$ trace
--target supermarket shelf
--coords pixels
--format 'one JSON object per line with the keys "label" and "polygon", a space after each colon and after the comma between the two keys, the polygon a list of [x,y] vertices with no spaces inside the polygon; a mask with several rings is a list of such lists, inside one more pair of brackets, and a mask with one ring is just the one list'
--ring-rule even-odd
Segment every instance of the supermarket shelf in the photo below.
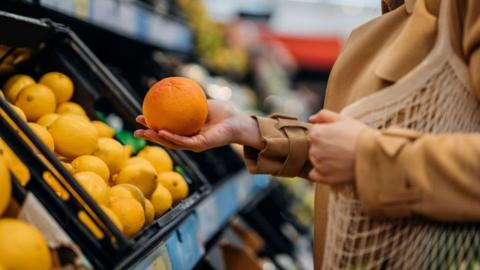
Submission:
{"label": "supermarket shelf", "polygon": [[181,21],[171,17],[159,14],[148,8],[133,1],[105,0],[38,0],[36,1],[28,0],[24,2],[38,2],[41,6],[92,24],[99,27],[116,33],[148,44],[157,47],[169,50],[183,52],[190,52],[193,46],[192,37],[192,33],[186,24]]}
{"label": "supermarket shelf", "polygon": [[231,218],[236,214],[246,205],[268,189],[270,182],[270,177],[262,175],[250,176],[247,171],[242,171],[223,183],[208,197],[197,206],[196,210],[181,223],[170,236],[134,265],[131,269],[156,269],[162,266],[166,269],[193,269],[205,254],[205,245],[219,230],[223,229]]}

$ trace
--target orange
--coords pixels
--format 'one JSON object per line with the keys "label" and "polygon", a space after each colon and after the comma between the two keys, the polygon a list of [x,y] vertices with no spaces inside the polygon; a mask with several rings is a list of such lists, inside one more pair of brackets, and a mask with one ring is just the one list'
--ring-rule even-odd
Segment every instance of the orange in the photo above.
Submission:
{"label": "orange", "polygon": [[27,86],[21,90],[16,98],[15,105],[19,107],[25,114],[28,120],[29,121],[33,122],[37,121],[40,117],[46,114],[55,112],[56,102],[55,96],[51,90],[47,87],[43,85],[37,84],[34,84]]}
{"label": "orange", "polygon": [[157,175],[158,184],[164,186],[171,194],[174,204],[179,202],[183,199],[187,197],[189,192],[189,188],[187,183],[183,177],[183,176],[178,173],[174,172],[162,172]]}
{"label": "orange", "polygon": [[171,77],[162,80],[154,84],[150,89],[146,95],[143,102],[143,113],[147,124],[150,129],[157,130],[164,129],[177,134],[187,136],[197,134],[205,123],[208,113],[208,107],[205,94],[200,85],[193,80],[181,77]]}

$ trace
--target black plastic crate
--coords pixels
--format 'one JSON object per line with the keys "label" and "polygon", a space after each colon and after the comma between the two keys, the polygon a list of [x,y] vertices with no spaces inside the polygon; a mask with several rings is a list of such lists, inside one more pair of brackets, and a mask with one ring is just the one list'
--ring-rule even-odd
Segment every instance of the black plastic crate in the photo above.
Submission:
{"label": "black plastic crate", "polygon": [[[50,164],[45,164],[12,129],[4,119],[0,121],[1,134],[10,145],[14,145],[14,150],[25,163],[32,164],[35,173],[27,186],[44,203],[58,208],[53,215],[79,245],[96,268],[112,269],[119,266],[124,267],[135,261],[135,258],[153,247],[177,225],[210,190],[210,186],[193,162],[180,152],[167,150],[176,165],[182,168],[189,184],[190,195],[131,239],[124,237],[99,210],[98,206],[91,200],[61,164],[54,154],[47,149],[35,136],[25,123],[21,122],[12,112],[5,100],[1,99],[0,105],[34,144]],[[113,113],[124,121],[124,129],[132,131],[139,127],[133,118],[141,112],[140,104],[99,61],[71,30],[46,19],[38,20],[15,15],[0,11],[0,43],[14,48],[21,47],[31,48],[33,52],[31,59],[17,66],[15,72],[28,74],[35,78],[44,73],[51,71],[61,71],[73,80],[75,86],[74,101],[82,105],[91,119],[95,119],[98,111],[108,115]],[[42,179],[42,172],[53,170],[52,174],[57,175],[62,185],[72,195],[68,201],[62,201]],[[80,223],[76,214],[83,209],[103,230],[109,240],[99,241]],[[8,76],[0,76],[1,82]]]}

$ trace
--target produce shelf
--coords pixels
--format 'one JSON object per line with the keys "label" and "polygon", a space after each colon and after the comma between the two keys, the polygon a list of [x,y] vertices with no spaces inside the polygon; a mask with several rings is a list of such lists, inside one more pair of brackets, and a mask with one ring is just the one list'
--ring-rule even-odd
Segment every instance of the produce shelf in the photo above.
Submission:
{"label": "produce shelf", "polygon": [[[31,190],[47,208],[58,209],[52,214],[80,247],[96,269],[114,269],[120,266],[127,267],[135,262],[137,257],[156,245],[194,210],[195,206],[210,192],[210,186],[193,162],[179,152],[167,151],[190,185],[190,195],[162,216],[146,227],[129,240],[117,229],[62,165],[56,156],[39,140],[28,126],[10,108],[5,99],[1,99],[0,105],[10,119],[2,118],[0,122],[2,126],[1,135],[18,154],[24,163],[32,167],[32,181],[27,184],[27,189]],[[48,20],[37,20],[0,11],[0,44],[9,46],[14,50],[18,47],[32,50],[31,58],[15,66],[17,72],[31,75],[36,78],[45,72],[58,71],[65,73],[71,78],[75,86],[74,101],[82,105],[90,118],[95,119],[100,114],[113,117],[123,123],[123,130],[130,132],[138,127],[134,120],[141,110],[140,104],[90,51],[75,34],[65,27]],[[55,192],[42,178],[44,172],[50,172],[70,195],[68,200],[61,200]],[[83,211],[100,228],[105,237],[100,240],[79,220],[78,215]],[[7,127],[12,120],[34,145],[33,150],[24,139],[15,132],[13,127]],[[36,152],[41,153],[46,159],[40,159]],[[0,76],[0,81],[4,81],[7,76]],[[23,34],[18,36],[20,29]]]}
{"label": "produce shelf", "polygon": [[137,1],[99,0],[49,0],[27,1],[24,0],[23,3],[41,8],[46,8],[63,14],[116,33],[145,43],[154,46],[169,50],[183,52],[188,52],[192,50],[193,42],[193,35],[185,22],[178,18],[163,14],[159,14],[147,6]]}
{"label": "produce shelf", "polygon": [[247,171],[243,171],[224,181],[206,198],[196,207],[195,211],[191,214],[163,241],[142,258],[137,260],[137,263],[132,266],[132,269],[155,269],[154,267],[160,265],[165,266],[165,269],[179,269],[186,270],[193,269],[205,254],[208,244],[212,238],[224,229],[231,218],[257,198],[262,197],[270,190],[270,177],[263,175],[250,175]]}

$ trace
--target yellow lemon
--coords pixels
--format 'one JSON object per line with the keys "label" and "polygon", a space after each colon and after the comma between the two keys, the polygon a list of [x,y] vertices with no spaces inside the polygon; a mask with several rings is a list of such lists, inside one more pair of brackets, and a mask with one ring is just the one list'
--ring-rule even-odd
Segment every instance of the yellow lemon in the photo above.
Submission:
{"label": "yellow lemon", "polygon": [[62,161],[61,160],[61,164],[66,168],[69,173],[74,174],[75,172],[75,171],[72,165],[69,163]]}
{"label": "yellow lemon", "polygon": [[58,104],[65,102],[71,99],[73,95],[74,88],[73,83],[69,77],[62,73],[58,72],[50,72],[45,74],[40,78],[39,83],[45,85],[51,89],[55,95]]}
{"label": "yellow lemon", "polygon": [[159,217],[169,209],[172,207],[172,197],[168,189],[161,185],[157,185],[157,187],[150,198],[150,200],[154,208],[155,216],[157,218]]}
{"label": "yellow lemon", "polygon": [[109,201],[116,200],[122,198],[133,198],[139,202],[143,207],[145,203],[145,198],[142,192],[136,186],[129,184],[120,184],[114,186],[110,188],[109,196]]}
{"label": "yellow lemon", "polygon": [[37,120],[37,124],[42,125],[40,126],[48,127],[56,120],[57,120],[60,115],[55,113],[49,113],[44,115]]}
{"label": "yellow lemon", "polygon": [[0,262],[8,269],[37,270],[48,270],[52,269],[52,260],[46,239],[40,231],[32,225],[20,220],[8,218],[0,219]]}
{"label": "yellow lemon", "polygon": [[3,156],[0,156],[0,216],[1,216],[7,207],[9,203],[11,194],[11,181],[10,174],[8,170],[7,163]]}
{"label": "yellow lemon", "polygon": [[123,226],[120,220],[116,214],[110,209],[106,206],[104,205],[100,205],[101,208],[109,218],[116,227],[121,231],[123,231]]}
{"label": "yellow lemon", "polygon": [[153,204],[149,201],[151,200],[145,199],[145,205],[144,203],[145,213],[145,224],[147,225],[153,222],[153,221],[155,217],[155,210]]}
{"label": "yellow lemon", "polygon": [[114,134],[115,134],[115,130],[105,123],[104,122],[95,120],[96,121],[91,121],[91,122],[97,130],[99,137],[102,137],[113,138]]}
{"label": "yellow lemon", "polygon": [[27,118],[24,112],[18,107],[14,105],[11,105],[11,106],[13,109],[22,120],[26,122],[27,120]]}
{"label": "yellow lemon", "polygon": [[120,169],[126,159],[123,146],[117,141],[113,139],[109,138],[98,138],[98,145],[97,150],[92,154],[102,159],[106,163],[109,168],[111,175],[116,174]]}
{"label": "yellow lemon", "polygon": [[47,128],[54,140],[56,152],[64,157],[72,159],[79,156],[92,154],[97,149],[98,133],[91,123],[83,117],[75,115],[61,115]]}
{"label": "yellow lemon", "polygon": [[117,200],[109,201],[108,207],[116,214],[120,221],[123,226],[123,231],[127,237],[131,237],[142,228],[145,223],[145,216],[144,211],[142,206],[139,202],[132,198],[121,198]]}
{"label": "yellow lemon", "polygon": [[18,95],[21,90],[27,86],[35,84],[35,80],[29,76],[27,75],[19,74],[13,76],[5,82],[4,87],[3,87],[7,100],[11,102],[15,102]]}
{"label": "yellow lemon", "polygon": [[57,106],[56,113],[60,115],[71,114],[73,114],[88,118],[86,113],[82,107],[78,104],[73,102],[64,102]]}
{"label": "yellow lemon", "polygon": [[133,147],[131,145],[127,144],[128,145],[124,145],[124,149],[125,155],[127,159],[131,157],[129,156],[131,156],[133,151]]}
{"label": "yellow lemon", "polygon": [[146,166],[148,166],[154,169],[154,168],[150,162],[144,158],[136,156],[137,157],[132,157],[126,160],[126,161],[123,165],[123,167],[125,167],[136,164],[142,164]]}
{"label": "yellow lemon", "polygon": [[139,152],[137,156],[144,158],[150,162],[154,167],[157,172],[158,173],[166,171],[171,171],[173,168],[173,162],[171,158],[165,150],[160,147],[154,146],[147,146]]}
{"label": "yellow lemon", "polygon": [[11,172],[24,187],[27,184],[30,179],[30,171],[25,165],[18,157],[7,145],[1,138],[0,140],[0,155],[3,156],[6,162],[7,166]]}
{"label": "yellow lemon", "polygon": [[128,183],[136,186],[142,191],[144,195],[148,197],[152,194],[155,189],[157,184],[156,177],[157,175],[155,170],[151,166],[147,166],[142,164],[135,164],[129,166],[123,167],[118,174],[115,180],[116,184]]}
{"label": "yellow lemon", "polygon": [[17,106],[24,112],[28,120],[33,122],[38,120],[42,116],[48,113],[54,113],[56,105],[55,96],[50,89],[45,86],[38,84],[33,84],[28,86],[27,86],[21,90],[16,99],[15,104]]}
{"label": "yellow lemon", "polygon": [[54,151],[54,141],[51,135],[46,128],[36,123],[28,123],[29,126],[33,131],[48,148],[52,151]]}
{"label": "yellow lemon", "polygon": [[173,202],[177,203],[188,196],[189,189],[188,185],[183,176],[178,173],[174,172],[164,172],[158,174],[157,178],[160,185],[162,185],[168,189],[172,196]]}
{"label": "yellow lemon", "polygon": [[75,178],[85,190],[93,199],[99,203],[107,203],[108,199],[108,187],[104,180],[97,174],[93,172],[89,172],[85,171],[86,172],[79,172],[74,174]]}
{"label": "yellow lemon", "polygon": [[74,172],[90,171],[95,173],[102,177],[105,182],[108,183],[108,182],[110,175],[109,169],[107,165],[104,161],[97,157],[92,155],[83,155],[76,158],[71,162]]}

